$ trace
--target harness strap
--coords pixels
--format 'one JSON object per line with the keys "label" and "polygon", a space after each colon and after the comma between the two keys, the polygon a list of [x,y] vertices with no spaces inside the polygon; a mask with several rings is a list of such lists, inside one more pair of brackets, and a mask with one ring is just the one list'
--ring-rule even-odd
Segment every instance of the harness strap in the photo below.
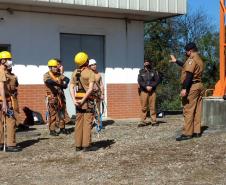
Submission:
{"label": "harness strap", "polygon": [[59,77],[56,77],[52,72],[52,71],[47,72],[49,73],[51,79],[58,83],[60,82],[60,81]]}
{"label": "harness strap", "polygon": [[[6,97],[6,101],[8,102],[12,101],[11,97],[12,97],[11,95],[10,97]],[[3,100],[1,95],[0,97],[0,101],[2,101]]]}

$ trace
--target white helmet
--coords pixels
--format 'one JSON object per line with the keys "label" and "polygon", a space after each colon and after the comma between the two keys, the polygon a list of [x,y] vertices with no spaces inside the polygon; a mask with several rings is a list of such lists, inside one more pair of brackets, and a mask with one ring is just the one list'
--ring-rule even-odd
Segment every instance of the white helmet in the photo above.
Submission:
{"label": "white helmet", "polygon": [[95,64],[96,64],[96,60],[94,59],[90,59],[89,62],[89,66]]}

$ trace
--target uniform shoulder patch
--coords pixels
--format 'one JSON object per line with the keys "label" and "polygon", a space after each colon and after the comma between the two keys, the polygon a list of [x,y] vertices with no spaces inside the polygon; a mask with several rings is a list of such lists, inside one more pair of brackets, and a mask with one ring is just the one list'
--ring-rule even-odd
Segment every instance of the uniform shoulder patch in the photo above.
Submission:
{"label": "uniform shoulder patch", "polygon": [[189,65],[192,65],[193,61],[192,59],[189,59],[188,62]]}

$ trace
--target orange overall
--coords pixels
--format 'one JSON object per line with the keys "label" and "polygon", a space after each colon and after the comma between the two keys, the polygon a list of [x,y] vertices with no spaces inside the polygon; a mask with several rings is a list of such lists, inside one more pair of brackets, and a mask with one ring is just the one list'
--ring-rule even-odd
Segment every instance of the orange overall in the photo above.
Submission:
{"label": "orange overall", "polygon": [[[56,128],[57,127],[61,128],[65,128],[65,112],[66,106],[65,108],[66,102],[64,92],[62,88],[56,84],[54,85],[49,85],[45,82],[50,79],[56,81],[53,75],[50,71],[44,74],[44,81],[46,85],[46,94],[48,117],[49,130],[53,132]],[[64,78],[64,76],[59,74],[60,75],[56,77],[60,80]]]}
{"label": "orange overall", "polygon": [[[11,146],[16,146],[16,121],[15,116],[12,116],[4,115],[1,110],[0,115],[0,145],[3,145],[4,141],[4,121],[6,125],[6,145],[10,147]],[[8,109],[9,109],[13,110],[12,103],[10,96],[9,90],[8,87],[9,82],[6,77],[6,72],[2,69],[0,69],[0,81],[5,83],[5,97],[6,95]],[[0,100],[0,110],[2,106],[2,103]]]}

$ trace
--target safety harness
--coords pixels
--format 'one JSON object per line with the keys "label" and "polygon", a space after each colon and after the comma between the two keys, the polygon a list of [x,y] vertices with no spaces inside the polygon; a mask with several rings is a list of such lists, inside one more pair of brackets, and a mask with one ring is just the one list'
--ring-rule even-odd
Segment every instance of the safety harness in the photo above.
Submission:
{"label": "safety harness", "polygon": [[[80,100],[85,96],[86,92],[86,91],[81,81],[81,75],[82,71],[86,69],[88,67],[84,67],[80,69],[77,69],[76,71],[76,75],[75,73],[76,79],[76,81],[75,86],[76,84],[75,91],[76,91],[75,98],[78,100]],[[91,94],[87,99],[85,103],[86,105],[87,103],[87,107],[85,108],[76,107],[76,111],[80,113],[94,113],[94,101],[95,97]]]}
{"label": "safety harness", "polygon": [[[52,99],[55,98],[57,98],[58,102],[58,105],[60,109],[62,109],[64,105],[62,99],[60,92],[59,94],[58,92],[56,97],[55,97],[51,94],[53,93],[48,93],[47,91],[46,96]],[[52,80],[58,84],[60,84],[60,78],[56,76],[51,72],[53,71],[49,71],[48,73],[51,79]]]}
{"label": "safety harness", "polygon": [[81,73],[85,68],[86,67],[79,69],[76,70],[76,75],[75,73],[76,79],[76,93],[75,98],[78,100],[80,100],[85,96],[86,92],[86,91],[82,84],[80,79],[81,77]]}
{"label": "safety harness", "polygon": [[[46,92],[46,110],[47,108],[46,116],[46,120],[47,124],[49,124],[50,118],[49,106],[54,106],[54,109],[56,109],[58,113],[59,119],[62,119],[64,118],[64,110],[65,106],[64,101],[63,95],[64,96],[63,92],[60,91],[64,91],[58,87],[57,91],[58,91],[56,95],[54,96],[52,92]],[[50,77],[50,79],[57,83],[57,84],[61,84],[61,80],[60,77],[57,76],[52,73],[52,71],[49,71],[48,73]],[[61,120],[58,120],[58,121],[59,122]]]}
{"label": "safety harness", "polygon": [[[11,88],[11,83],[9,83],[13,80],[8,76],[10,75],[6,74],[6,78],[7,84],[6,83],[7,88],[7,92],[8,96],[6,97],[6,101],[9,102],[11,102],[13,109],[15,108],[14,99],[15,96],[16,98],[17,92],[14,90],[13,92]],[[0,95],[0,101],[2,101],[2,97]],[[13,84],[13,85],[17,86],[14,84]]]}
{"label": "safety harness", "polygon": [[95,99],[100,101],[101,97],[101,88],[99,83],[95,81],[94,83],[97,87],[98,89],[94,91],[93,90],[93,95],[95,98]]}

